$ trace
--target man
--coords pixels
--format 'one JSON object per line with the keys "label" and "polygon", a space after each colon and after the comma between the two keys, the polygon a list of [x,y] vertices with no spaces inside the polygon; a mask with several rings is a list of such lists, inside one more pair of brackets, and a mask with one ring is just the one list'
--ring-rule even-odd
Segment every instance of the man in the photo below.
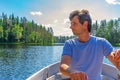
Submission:
{"label": "man", "polygon": [[77,36],[77,38],[71,39],[66,41],[64,45],[63,52],[60,65],[60,69],[61,73],[65,75],[70,77],[71,80],[101,80],[101,72],[103,59],[104,55],[110,61],[120,70],[120,50],[113,51],[113,49],[111,45],[107,40],[103,38],[97,37],[90,35],[92,23],[92,21],[88,11],[83,9],[84,10],[78,11],[79,10],[74,11],[70,14],[69,18],[71,22],[71,26],[70,27],[72,30],[73,34]]}

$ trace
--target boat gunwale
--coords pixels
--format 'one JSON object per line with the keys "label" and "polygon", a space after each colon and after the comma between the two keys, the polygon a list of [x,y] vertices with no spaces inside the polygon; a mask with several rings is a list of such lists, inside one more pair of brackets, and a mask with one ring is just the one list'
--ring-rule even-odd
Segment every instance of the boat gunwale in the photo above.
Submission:
{"label": "boat gunwale", "polygon": [[[58,76],[64,76],[62,74],[58,74],[59,72],[59,68],[60,62],[56,62],[54,63],[49,65],[45,67],[38,71],[28,78],[26,79],[29,80],[44,80],[50,78],[52,76],[56,77],[56,76],[60,75]],[[103,63],[102,73],[101,74],[105,79],[103,80],[107,80],[108,79],[106,78],[110,78],[108,80],[110,79],[117,80],[120,80],[120,79],[118,79],[118,75],[120,75],[119,69],[118,71],[114,66],[113,66],[109,64]],[[43,70],[44,74],[43,75],[41,74]],[[104,69],[108,70],[110,71],[105,71]],[[39,76],[39,78],[34,78],[38,76]],[[54,79],[49,79],[52,80],[56,80]],[[110,73],[111,71],[111,75]],[[107,69],[108,68],[110,69]],[[53,71],[55,72],[52,72]]]}

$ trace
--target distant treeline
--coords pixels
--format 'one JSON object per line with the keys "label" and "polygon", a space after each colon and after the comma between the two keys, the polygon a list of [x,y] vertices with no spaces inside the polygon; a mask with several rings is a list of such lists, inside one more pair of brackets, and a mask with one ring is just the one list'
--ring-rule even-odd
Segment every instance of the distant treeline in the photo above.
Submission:
{"label": "distant treeline", "polygon": [[46,29],[45,27],[41,25],[37,25],[33,20],[31,22],[29,21],[24,17],[19,18],[18,16],[16,17],[15,18],[14,14],[9,15],[9,16],[8,18],[7,14],[2,13],[2,16],[0,18],[0,43],[7,43],[16,42],[31,43],[39,43],[41,45],[50,45],[54,43],[53,29],[50,27]]}
{"label": "distant treeline", "polygon": [[76,36],[55,36],[54,39],[55,43],[63,43],[67,40],[75,37]]}

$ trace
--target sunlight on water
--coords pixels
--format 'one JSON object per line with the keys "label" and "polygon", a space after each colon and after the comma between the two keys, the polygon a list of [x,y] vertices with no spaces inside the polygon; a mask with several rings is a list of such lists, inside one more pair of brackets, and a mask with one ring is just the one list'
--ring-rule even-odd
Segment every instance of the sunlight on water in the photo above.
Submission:
{"label": "sunlight on water", "polygon": [[12,46],[8,45],[10,46],[4,46],[0,47],[1,48],[0,51],[0,80],[24,80],[28,77],[42,68],[48,65],[58,61],[60,60],[60,58],[62,51],[61,53],[62,49],[62,46]]}

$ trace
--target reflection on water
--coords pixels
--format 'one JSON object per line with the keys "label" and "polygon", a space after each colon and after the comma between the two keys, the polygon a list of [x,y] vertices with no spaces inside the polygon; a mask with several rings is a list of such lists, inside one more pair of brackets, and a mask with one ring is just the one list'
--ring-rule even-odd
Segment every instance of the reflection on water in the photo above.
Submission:
{"label": "reflection on water", "polygon": [[31,75],[40,69],[52,63],[59,61],[60,59],[62,48],[62,46],[33,46],[17,45],[3,45],[1,46],[0,47],[0,80],[24,80]]}

